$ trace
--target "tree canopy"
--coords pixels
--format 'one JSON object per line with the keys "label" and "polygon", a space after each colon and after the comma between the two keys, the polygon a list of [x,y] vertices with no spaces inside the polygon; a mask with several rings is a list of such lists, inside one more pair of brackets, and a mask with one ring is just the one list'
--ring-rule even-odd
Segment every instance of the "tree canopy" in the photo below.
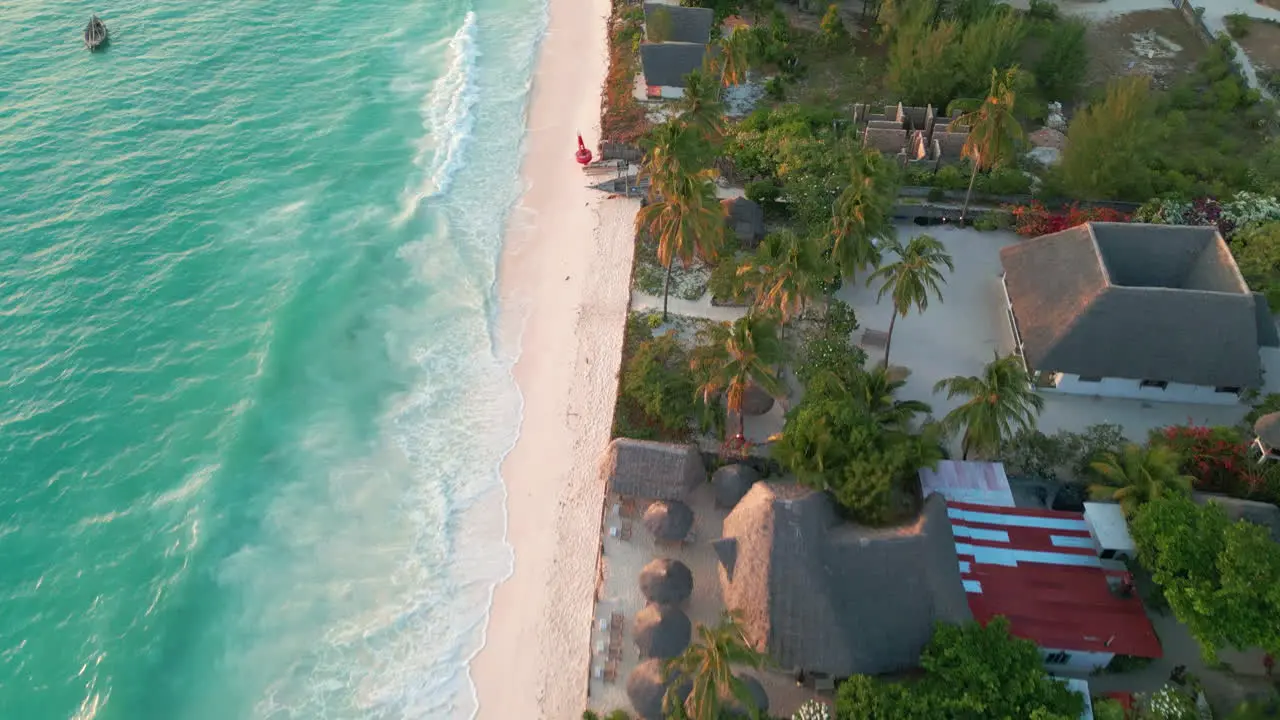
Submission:
{"label": "tree canopy", "polygon": [[960,626],[940,624],[922,654],[920,666],[927,673],[923,679],[909,683],[886,682],[863,676],[855,676],[841,686],[837,700],[837,717],[843,720],[933,720],[940,717],[955,720],[1075,720],[1083,710],[1083,698],[1046,674],[1040,652],[1033,642],[1010,636],[1006,619],[996,618],[985,625],[970,623]]}
{"label": "tree canopy", "polygon": [[1131,523],[1131,531],[1142,561],[1161,588],[1170,607],[1200,643],[1206,657],[1213,658],[1219,648],[1230,646],[1239,648],[1260,647],[1272,654],[1280,654],[1280,544],[1275,543],[1263,527],[1243,521],[1231,523],[1222,508],[1214,503],[1198,505],[1188,497],[1176,495],[1156,498],[1139,509]]}

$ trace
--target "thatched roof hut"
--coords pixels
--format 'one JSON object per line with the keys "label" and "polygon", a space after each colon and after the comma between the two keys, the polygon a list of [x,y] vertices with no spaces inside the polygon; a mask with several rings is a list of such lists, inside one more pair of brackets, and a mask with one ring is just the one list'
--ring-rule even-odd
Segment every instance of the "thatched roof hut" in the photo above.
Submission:
{"label": "thatched roof hut", "polygon": [[721,508],[728,509],[734,508],[759,479],[759,473],[753,468],[747,465],[739,464],[730,464],[717,469],[712,475],[712,483],[714,488],[716,505]]}
{"label": "thatched roof hut", "polygon": [[1269,448],[1280,448],[1280,412],[1276,412],[1263,415],[1258,418],[1254,425],[1255,435]]}
{"label": "thatched roof hut", "polygon": [[648,602],[666,605],[676,605],[685,601],[691,596],[693,585],[693,576],[688,566],[677,560],[663,558],[653,560],[642,569],[639,578],[641,591]]}
{"label": "thatched roof hut", "polygon": [[[751,675],[743,673],[736,673],[735,676],[742,681],[753,701],[756,710],[765,714],[769,708],[769,699],[767,693],[759,679]],[[743,706],[741,702],[729,692],[722,700],[725,714],[732,718],[741,718],[749,720],[752,716],[748,708]]]}
{"label": "thatched roof hut", "polygon": [[765,223],[764,212],[760,205],[744,197],[725,199],[721,201],[729,231],[735,234],[742,247],[749,250],[754,250],[759,244],[765,235]]}
{"label": "thatched roof hut", "polygon": [[[634,709],[642,720],[664,720],[663,703],[666,692],[673,683],[663,680],[663,661],[655,658],[640,662],[631,672],[626,683],[626,691]],[[682,705],[690,693],[689,684],[685,683],[676,689],[676,698]]]}
{"label": "thatched roof hut", "polygon": [[642,520],[647,529],[653,534],[655,540],[669,542],[676,542],[684,540],[689,534],[694,521],[694,513],[688,505],[678,500],[665,500],[652,503],[646,510]]}
{"label": "thatched roof hut", "polygon": [[840,521],[827,495],[791,483],[757,483],[724,521],[723,539],[713,544],[720,561],[721,588],[728,609],[742,613],[744,635],[757,650],[768,653],[782,668],[821,672],[837,676],[886,673],[915,666],[936,621],[963,622],[972,619],[960,575],[954,540],[943,497],[931,495],[920,518],[911,525],[878,530]]}
{"label": "thatched roof hut", "polygon": [[748,385],[743,393],[742,408],[743,414],[747,416],[757,416],[762,415],[770,411],[775,403],[775,398],[763,389],[755,385]]}
{"label": "thatched roof hut", "polygon": [[689,646],[692,636],[692,624],[687,615],[681,610],[673,606],[649,603],[634,616],[633,637],[641,656],[651,658],[672,658],[678,656]]}
{"label": "thatched roof hut", "polygon": [[612,492],[625,496],[653,499],[681,499],[692,489],[708,478],[697,446],[618,438],[609,445],[602,462],[602,472]]}

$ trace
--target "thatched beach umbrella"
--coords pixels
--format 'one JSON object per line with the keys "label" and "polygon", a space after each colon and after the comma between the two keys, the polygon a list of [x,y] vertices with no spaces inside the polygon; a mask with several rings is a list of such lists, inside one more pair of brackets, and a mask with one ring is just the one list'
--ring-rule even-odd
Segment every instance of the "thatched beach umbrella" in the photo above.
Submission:
{"label": "thatched beach umbrella", "polygon": [[635,615],[633,630],[633,638],[642,656],[653,658],[672,658],[678,656],[689,646],[692,635],[692,624],[687,615],[678,608],[667,605],[658,605],[650,603]]}
{"label": "thatched beach umbrella", "polygon": [[641,590],[647,601],[651,603],[674,605],[685,601],[690,597],[693,586],[693,577],[690,569],[682,562],[665,558],[652,560],[642,570],[639,578]]}
{"label": "thatched beach umbrella", "polygon": [[[769,700],[766,692],[760,681],[755,676],[744,674],[736,674],[737,678],[743,682],[749,694],[752,698],[758,711],[767,712],[769,708]],[[729,717],[740,718],[751,718],[750,713],[737,698],[727,692],[723,699],[725,712]]]}
{"label": "thatched beach umbrella", "polygon": [[755,385],[748,385],[744,391],[742,403],[742,413],[747,416],[757,416],[765,414],[771,410],[775,402],[775,398],[763,389]]}
{"label": "thatched beach umbrella", "polygon": [[712,482],[714,489],[716,506],[731,510],[746,494],[754,483],[759,480],[759,474],[750,466],[739,464],[730,464],[720,468],[713,473]]}
{"label": "thatched beach umbrella", "polygon": [[654,502],[650,505],[643,515],[643,523],[658,541],[679,541],[686,538],[693,525],[694,515],[689,506],[680,501],[671,500]]}
{"label": "thatched beach umbrella", "polygon": [[1263,415],[1254,423],[1254,430],[1257,437],[1267,448],[1280,448],[1280,412]]}
{"label": "thatched beach umbrella", "polygon": [[[642,720],[664,720],[663,707],[664,697],[671,683],[663,681],[662,671],[663,661],[658,659],[649,659],[638,664],[629,675],[626,684],[626,691],[634,709]],[[676,691],[676,698],[682,705],[690,692],[689,683],[684,683]]]}

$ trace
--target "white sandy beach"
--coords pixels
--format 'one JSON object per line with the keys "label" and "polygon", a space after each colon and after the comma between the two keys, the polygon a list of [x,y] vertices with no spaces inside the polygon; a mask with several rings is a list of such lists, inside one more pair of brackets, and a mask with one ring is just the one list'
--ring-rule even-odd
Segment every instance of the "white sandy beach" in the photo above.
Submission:
{"label": "white sandy beach", "polygon": [[560,720],[578,717],[585,707],[604,489],[598,475],[598,460],[609,439],[627,306],[633,247],[632,223],[639,202],[606,197],[586,188],[587,180],[573,157],[578,130],[593,149],[598,137],[600,93],[607,70],[607,0],[551,0],[548,32],[542,44],[532,92],[522,176],[527,190],[511,218],[500,273],[502,337],[518,336],[522,352],[513,372],[525,402],[520,438],[501,468],[508,494],[508,541],[514,549],[514,574],[497,588],[484,647],[472,665],[481,719]]}

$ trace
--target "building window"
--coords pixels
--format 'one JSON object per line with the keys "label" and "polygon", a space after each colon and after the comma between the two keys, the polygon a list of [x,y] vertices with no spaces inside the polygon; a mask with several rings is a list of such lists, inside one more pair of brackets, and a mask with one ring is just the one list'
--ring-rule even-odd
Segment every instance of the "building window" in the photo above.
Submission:
{"label": "building window", "polygon": [[1103,379],[1099,376],[1078,376],[1078,381],[1085,383],[1098,383]]}
{"label": "building window", "polygon": [[1046,664],[1066,664],[1070,658],[1070,654],[1060,651],[1052,653],[1046,655],[1045,660]]}
{"label": "building window", "polygon": [[1111,549],[1104,549],[1100,554],[1100,559],[1106,560],[1114,558],[1116,554],[1115,550]]}
{"label": "building window", "polygon": [[1143,380],[1139,383],[1141,388],[1151,388],[1163,390],[1167,388],[1168,383],[1165,381],[1147,380]]}
{"label": "building window", "polygon": [[1242,389],[1240,387],[1226,386],[1220,387],[1215,387],[1215,393],[1233,394],[1238,395]]}

